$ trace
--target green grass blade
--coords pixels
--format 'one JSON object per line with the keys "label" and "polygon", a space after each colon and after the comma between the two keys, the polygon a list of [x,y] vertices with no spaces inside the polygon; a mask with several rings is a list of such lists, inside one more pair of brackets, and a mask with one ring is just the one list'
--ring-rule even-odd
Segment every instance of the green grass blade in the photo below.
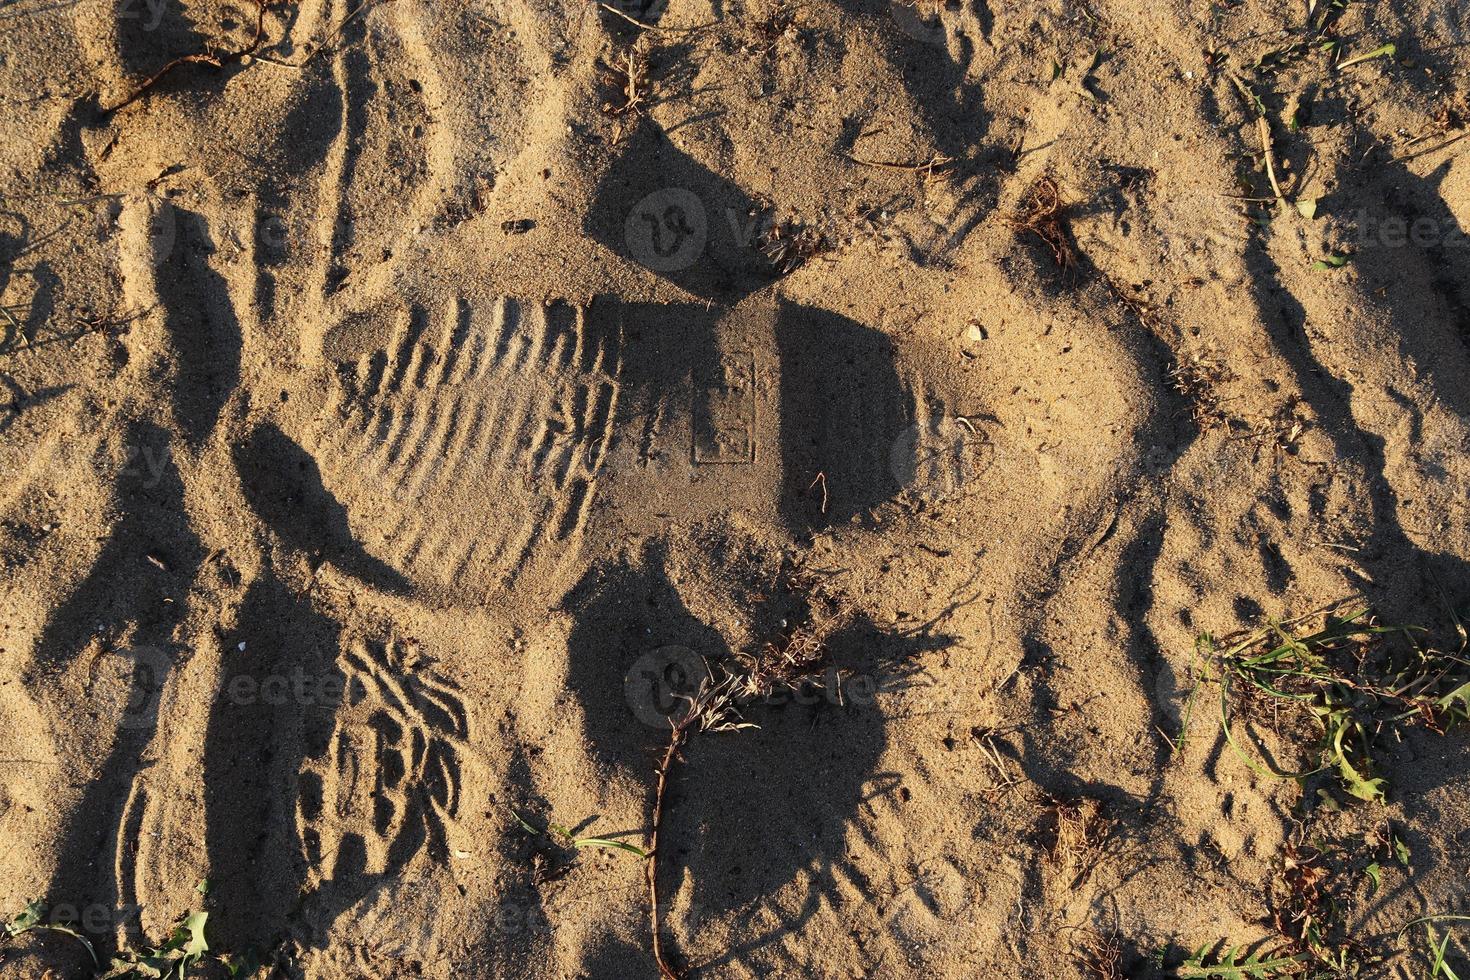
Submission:
{"label": "green grass blade", "polygon": [[650,852],[631,844],[606,838],[594,837],[584,837],[573,840],[573,846],[578,849],[589,848],[614,849],[624,851],[635,855],[641,858],[646,858],[650,856]]}

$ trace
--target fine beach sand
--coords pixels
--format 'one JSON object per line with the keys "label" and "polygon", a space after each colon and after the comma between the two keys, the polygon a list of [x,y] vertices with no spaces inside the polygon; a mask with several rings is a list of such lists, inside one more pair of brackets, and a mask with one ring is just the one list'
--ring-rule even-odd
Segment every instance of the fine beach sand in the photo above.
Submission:
{"label": "fine beach sand", "polygon": [[[555,830],[647,847],[656,772],[690,675],[819,632],[824,682],[744,706],[749,729],[691,735],[668,776],[656,855],[668,961],[710,977],[1165,977],[1207,943],[1311,957],[1319,976],[1429,976],[1423,916],[1470,913],[1470,743],[1429,714],[1370,732],[1383,799],[1353,800],[1331,769],[1297,782],[1268,772],[1319,765],[1310,715],[1241,693],[1234,752],[1195,642],[1347,602],[1453,653],[1470,592],[1470,138],[1470,11],[1447,0],[1088,0],[674,0],[609,7],[571,0],[71,0],[0,0],[0,383],[0,918],[38,901],[109,956],[159,945],[187,912],[208,911],[206,977],[255,957],[262,977],[656,977],[644,860],[624,849],[572,845]],[[92,977],[83,945],[42,928],[0,942],[0,977]],[[1349,953],[1359,972],[1325,973],[1325,950]]]}

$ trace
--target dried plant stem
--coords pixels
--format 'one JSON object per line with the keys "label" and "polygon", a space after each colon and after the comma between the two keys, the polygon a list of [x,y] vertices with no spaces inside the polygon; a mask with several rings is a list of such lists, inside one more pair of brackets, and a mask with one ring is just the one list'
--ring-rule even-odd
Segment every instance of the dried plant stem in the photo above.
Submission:
{"label": "dried plant stem", "polygon": [[1062,200],[1059,185],[1048,175],[1037,182],[1022,201],[1019,212],[1008,221],[1019,232],[1029,233],[1042,241],[1051,253],[1057,266],[1064,269],[1072,267],[1074,255],[1064,221],[1067,207]]}
{"label": "dried plant stem", "polygon": [[715,22],[684,27],[670,27],[653,24],[637,19],[609,4],[599,2],[598,6],[602,9],[641,29],[671,33],[686,33],[704,29],[715,25]]}
{"label": "dried plant stem", "polygon": [[1276,164],[1274,148],[1269,122],[1263,114],[1257,118],[1267,174],[1277,202],[1284,204],[1285,198],[1276,173]]}
{"label": "dried plant stem", "polygon": [[[823,616],[810,611],[808,620],[783,637],[780,643],[767,643],[755,653],[736,653],[727,664],[711,667],[707,664],[708,675],[692,696],[682,696],[689,704],[682,713],[672,718],[669,739],[657,768],[645,870],[650,903],[651,947],[662,980],[682,980],[682,974],[669,963],[664,947],[658,873],[659,835],[665,811],[666,794],[680,751],[694,733],[734,732],[758,727],[741,717],[741,707],[781,689],[793,690],[818,678],[828,661],[824,639],[846,619],[847,610],[827,610]],[[818,598],[810,583],[804,583],[814,599]]]}
{"label": "dried plant stem", "polygon": [[646,867],[646,874],[650,896],[652,947],[654,956],[663,980],[680,980],[680,974],[667,963],[663,952],[658,880],[659,831],[663,812],[665,794],[671,770],[678,758],[679,750],[687,739],[688,724],[693,718],[693,707],[683,721],[672,729],[669,742],[658,768]]}
{"label": "dried plant stem", "polygon": [[188,64],[203,64],[219,69],[253,54],[261,47],[265,36],[264,20],[266,11],[273,0],[256,0],[256,17],[254,34],[250,42],[242,48],[217,54],[201,53],[183,56],[172,60],[132,91],[123,101],[103,111],[107,114],[115,113],[139,100],[174,70]]}
{"label": "dried plant stem", "polygon": [[927,161],[912,163],[893,161],[864,159],[848,154],[847,158],[853,162],[865,166],[881,169],[924,174],[926,180],[943,173],[955,163],[954,158],[935,153]]}

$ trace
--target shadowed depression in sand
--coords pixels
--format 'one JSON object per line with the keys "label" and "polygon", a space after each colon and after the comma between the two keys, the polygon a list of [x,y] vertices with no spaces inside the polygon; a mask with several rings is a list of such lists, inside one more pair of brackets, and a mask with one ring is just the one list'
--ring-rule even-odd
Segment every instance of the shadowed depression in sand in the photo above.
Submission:
{"label": "shadowed depression in sand", "polygon": [[0,920],[0,978],[124,975],[158,946],[176,976],[365,977],[1419,977],[1466,969],[1453,917],[1462,914],[1470,834],[1464,613],[1470,612],[1470,87],[1470,16],[1455,0],[742,0],[72,0],[0,0],[0,386]]}

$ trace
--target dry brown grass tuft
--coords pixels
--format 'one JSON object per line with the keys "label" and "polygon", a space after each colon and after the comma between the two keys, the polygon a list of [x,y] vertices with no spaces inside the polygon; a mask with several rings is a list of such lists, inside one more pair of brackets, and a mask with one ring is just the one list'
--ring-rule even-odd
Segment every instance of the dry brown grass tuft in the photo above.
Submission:
{"label": "dry brown grass tuft", "polygon": [[850,608],[839,604],[827,597],[809,594],[808,601],[810,607],[807,619],[773,642],[766,642],[755,653],[740,652],[735,654],[736,676],[740,683],[740,697],[753,700],[766,697],[777,691],[795,688],[807,683],[819,683],[829,662],[826,640],[850,618]]}
{"label": "dry brown grass tuft", "polygon": [[1087,797],[1070,800],[1044,795],[1038,802],[1044,811],[1041,829],[1048,862],[1059,872],[1071,879],[1070,887],[1080,886],[1104,858],[1104,846],[1112,831],[1113,821],[1106,817],[1101,801]]}
{"label": "dry brown grass tuft", "polygon": [[742,707],[780,692],[820,683],[831,662],[826,641],[849,620],[853,604],[824,590],[817,582],[797,574],[786,577],[785,589],[798,598],[806,613],[803,619],[776,640],[759,645],[754,652],[736,652],[728,662],[707,665],[707,675],[683,712],[671,718],[670,737],[656,771],[646,876],[651,908],[652,951],[663,980],[679,980],[683,974],[670,963],[663,945],[658,877],[659,835],[670,777],[681,750],[691,736],[703,732],[730,732],[757,727],[743,720]]}
{"label": "dry brown grass tuft", "polygon": [[611,90],[610,98],[602,103],[602,112],[613,119],[613,142],[619,141],[627,128],[644,115],[647,100],[651,93],[651,82],[647,55],[642,36],[628,46],[604,57],[599,64],[608,79]]}
{"label": "dry brown grass tuft", "polygon": [[1234,375],[1223,362],[1201,354],[1194,354],[1186,360],[1179,361],[1168,373],[1168,379],[1172,388],[1188,402],[1191,417],[1202,430],[1214,428],[1225,423],[1228,418],[1219,390],[1221,385],[1233,379]]}
{"label": "dry brown grass tuft", "polygon": [[1272,911],[1273,924],[1282,935],[1302,945],[1321,935],[1329,914],[1328,889],[1332,882],[1332,872],[1326,862],[1326,855],[1317,848],[1289,840],[1282,854],[1273,884],[1274,899]]}
{"label": "dry brown grass tuft", "polygon": [[1068,269],[1074,265],[1076,256],[1066,224],[1067,206],[1062,199],[1059,185],[1051,176],[1039,180],[1025,196],[1016,214],[1009,221],[1017,233],[1035,236],[1045,245],[1059,268]]}
{"label": "dry brown grass tuft", "polygon": [[1123,946],[1119,934],[1115,931],[1106,935],[1094,932],[1088,932],[1080,947],[1079,953],[1080,963],[1085,975],[1091,980],[1125,980],[1126,976],[1121,965]]}
{"label": "dry brown grass tuft", "polygon": [[822,233],[792,218],[772,225],[763,233],[759,241],[759,248],[781,276],[789,274],[812,258],[829,250],[830,244]]}

